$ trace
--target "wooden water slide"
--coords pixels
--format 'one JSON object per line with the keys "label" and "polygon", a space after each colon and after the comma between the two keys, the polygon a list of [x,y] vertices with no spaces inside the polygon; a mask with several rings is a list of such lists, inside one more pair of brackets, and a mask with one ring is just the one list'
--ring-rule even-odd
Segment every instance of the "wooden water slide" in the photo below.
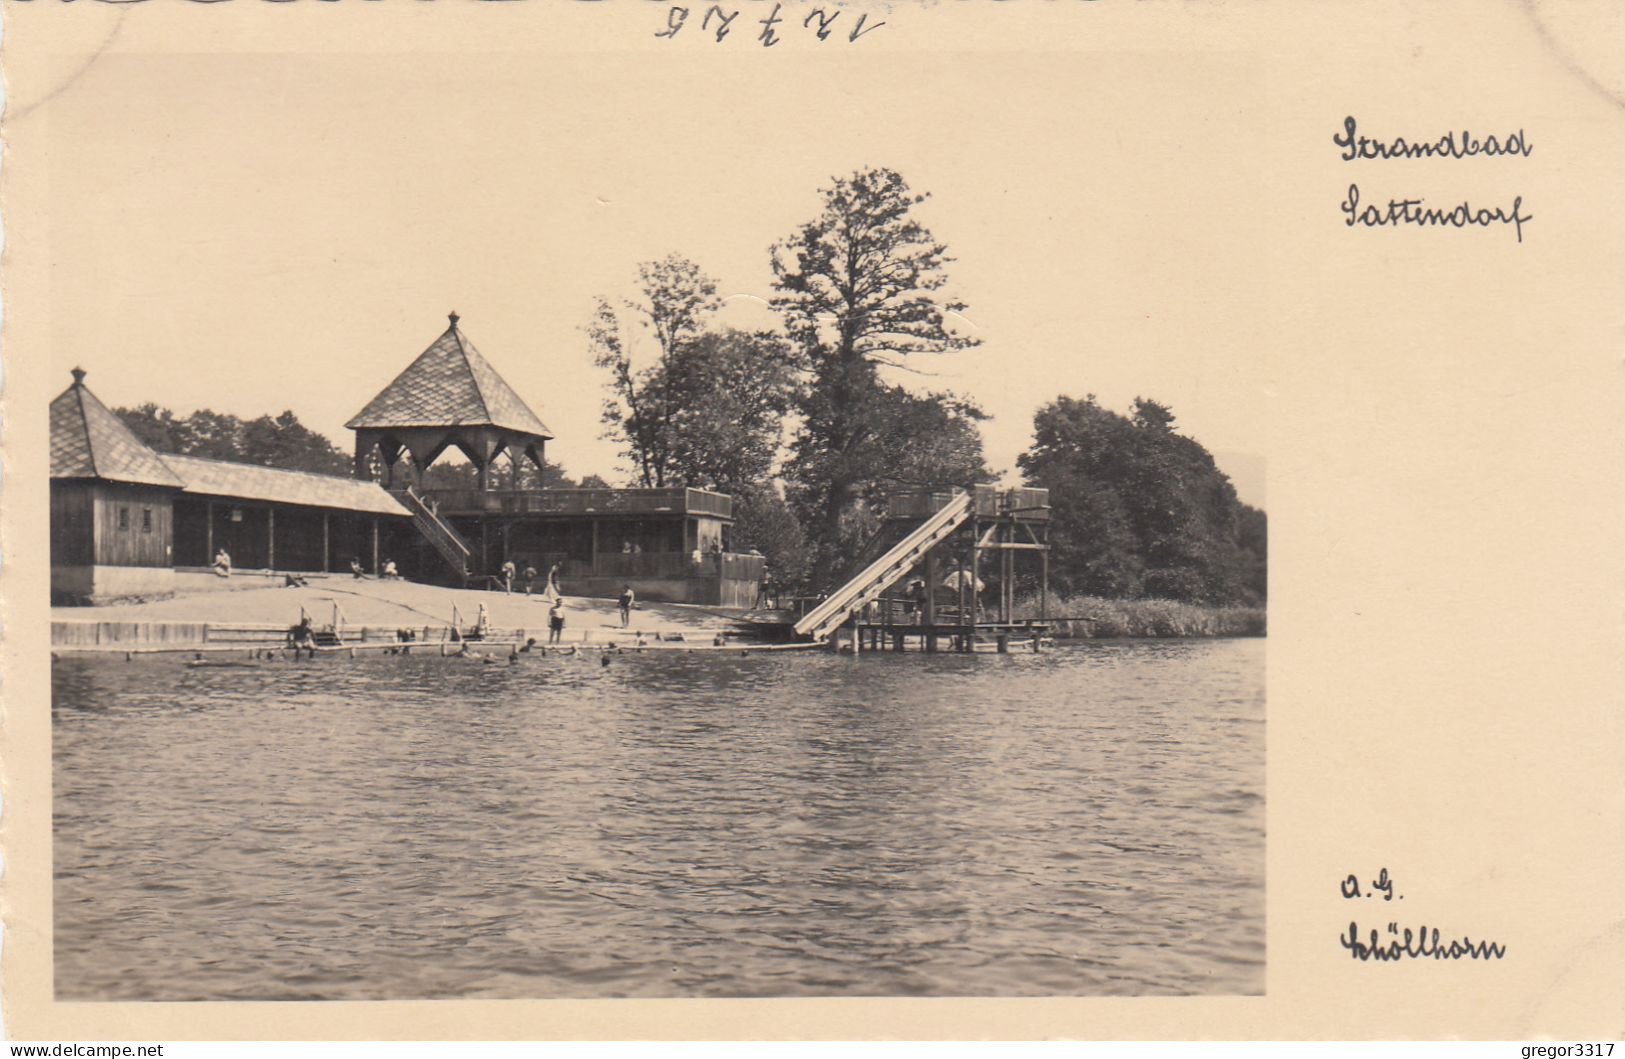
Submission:
{"label": "wooden water slide", "polygon": [[972,494],[960,492],[912,531],[897,544],[800,619],[794,627],[795,634],[818,640],[824,639],[907,574],[930,549],[948,537],[969,518],[973,511]]}

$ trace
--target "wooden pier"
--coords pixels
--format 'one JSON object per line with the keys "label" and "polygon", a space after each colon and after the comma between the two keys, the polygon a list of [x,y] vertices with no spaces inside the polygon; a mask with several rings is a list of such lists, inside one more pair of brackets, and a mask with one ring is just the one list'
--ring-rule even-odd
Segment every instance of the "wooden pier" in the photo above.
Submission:
{"label": "wooden pier", "polygon": [[898,624],[874,622],[862,622],[849,626],[849,635],[837,643],[838,649],[849,649],[859,653],[879,651],[903,652],[908,651],[959,653],[990,652],[1004,654],[1016,650],[1037,652],[1049,637],[1050,624],[1036,621],[1015,622],[983,622],[972,625],[956,624]]}

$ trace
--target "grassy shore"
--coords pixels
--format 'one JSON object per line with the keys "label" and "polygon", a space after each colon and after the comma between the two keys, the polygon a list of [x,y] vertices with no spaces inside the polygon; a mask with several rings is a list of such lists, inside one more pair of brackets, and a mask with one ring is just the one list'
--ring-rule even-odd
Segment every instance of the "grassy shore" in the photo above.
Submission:
{"label": "grassy shore", "polygon": [[[1264,636],[1266,632],[1266,610],[1261,607],[1214,607],[1161,599],[1123,600],[1094,597],[1052,597],[1049,602],[1049,614],[1062,617],[1055,625],[1055,636],[1079,638]],[[1014,615],[1019,619],[1040,617],[1040,608],[1036,598],[1017,602]]]}

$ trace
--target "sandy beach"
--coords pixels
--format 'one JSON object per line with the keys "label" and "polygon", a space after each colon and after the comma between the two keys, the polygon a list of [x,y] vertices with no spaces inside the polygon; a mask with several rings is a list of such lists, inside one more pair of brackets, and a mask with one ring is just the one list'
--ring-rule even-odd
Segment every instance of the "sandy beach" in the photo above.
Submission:
{"label": "sandy beach", "polygon": [[[450,625],[455,607],[464,626],[472,625],[483,603],[491,625],[500,629],[524,629],[539,637],[545,632],[549,607],[541,595],[450,588],[396,580],[359,579],[339,574],[311,578],[306,587],[282,587],[281,576],[243,574],[224,579],[208,574],[177,572],[177,594],[167,599],[89,607],[52,607],[53,621],[122,622],[192,622],[291,625],[298,620],[302,606],[318,624],[329,621],[336,602],[347,626],[421,627]],[[628,631],[650,633],[674,630],[709,631],[725,629],[735,611],[693,605],[637,602],[632,612]],[[615,600],[566,596],[566,640],[603,639],[622,628]]]}

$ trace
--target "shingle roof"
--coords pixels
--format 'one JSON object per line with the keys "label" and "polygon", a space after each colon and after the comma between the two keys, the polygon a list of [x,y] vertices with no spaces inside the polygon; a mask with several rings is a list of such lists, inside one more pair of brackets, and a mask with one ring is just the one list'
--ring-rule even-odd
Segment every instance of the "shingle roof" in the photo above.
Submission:
{"label": "shingle roof", "polygon": [[351,429],[401,427],[487,425],[551,439],[551,431],[488,363],[457,327],[458,317],[453,312],[449,328],[345,425]]}
{"label": "shingle roof", "polygon": [[195,457],[164,454],[160,459],[180,478],[185,492],[387,515],[409,515],[408,511],[376,482],[329,475]]}
{"label": "shingle roof", "polygon": [[52,478],[97,478],[110,481],[177,487],[183,484],[162,461],[158,454],[144,443],[83,384],[84,372],[74,368],[74,383],[49,404],[51,474]]}

